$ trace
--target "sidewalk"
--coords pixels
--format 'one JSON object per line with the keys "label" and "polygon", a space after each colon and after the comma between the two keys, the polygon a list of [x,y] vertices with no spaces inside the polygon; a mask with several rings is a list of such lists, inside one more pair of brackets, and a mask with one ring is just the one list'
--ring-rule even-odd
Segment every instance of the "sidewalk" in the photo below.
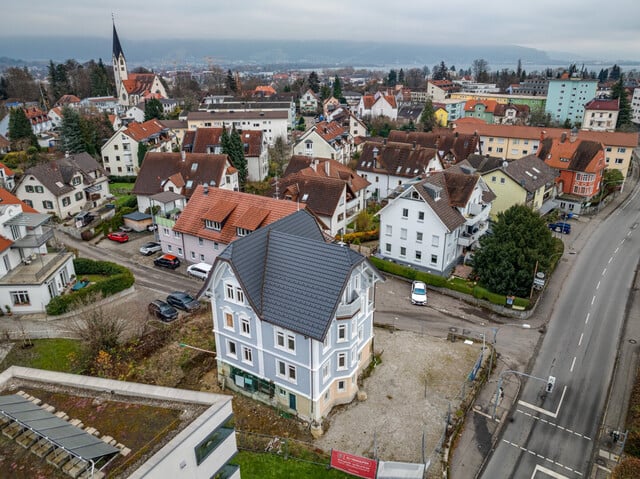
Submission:
{"label": "sidewalk", "polygon": [[[508,364],[497,359],[495,369],[490,379],[477,397],[473,408],[466,419],[463,431],[458,438],[456,446],[449,459],[449,477],[456,479],[469,479],[478,477],[491,451],[499,439],[501,428],[518,396],[520,388],[520,377],[515,375],[506,375],[503,379],[502,392],[498,394],[498,403],[496,408],[495,402],[498,379],[502,372],[513,368]],[[552,314],[563,283],[571,270],[576,256],[602,221],[616,209],[633,191],[638,181],[637,172],[628,181],[625,191],[614,198],[596,215],[589,217],[580,217],[573,223],[572,234],[561,237],[565,243],[565,252],[549,282],[543,295],[536,308],[535,312],[527,322],[534,328],[543,329]],[[625,338],[640,338],[640,321],[626,321],[630,331],[625,330],[619,355],[620,366],[616,370],[611,397],[618,398],[626,404],[630,390],[628,374],[634,374],[636,368],[632,366],[638,363],[638,347],[628,342]],[[605,424],[613,424],[622,428],[626,411],[626,407],[610,408],[606,415]],[[633,312],[640,320],[639,305],[632,305],[628,310]],[[534,358],[545,335],[541,334],[537,346],[530,357]],[[634,295],[636,302],[640,303],[640,298]],[[628,323],[634,323],[631,329]],[[498,344],[497,353],[501,352]]]}

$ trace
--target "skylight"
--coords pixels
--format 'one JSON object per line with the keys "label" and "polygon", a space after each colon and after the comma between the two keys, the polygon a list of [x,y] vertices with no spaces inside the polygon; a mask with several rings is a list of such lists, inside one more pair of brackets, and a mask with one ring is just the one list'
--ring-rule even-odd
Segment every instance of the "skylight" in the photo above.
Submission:
{"label": "skylight", "polygon": [[198,163],[196,162],[191,165],[191,172],[195,172],[196,171],[198,167]]}

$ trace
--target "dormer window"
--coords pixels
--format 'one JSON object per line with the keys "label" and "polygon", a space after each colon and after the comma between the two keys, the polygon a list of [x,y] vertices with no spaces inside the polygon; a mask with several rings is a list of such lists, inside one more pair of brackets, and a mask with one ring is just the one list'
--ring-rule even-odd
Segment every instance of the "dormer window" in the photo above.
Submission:
{"label": "dormer window", "polygon": [[81,178],[82,177],[76,176],[72,178],[72,182],[71,182],[73,186],[76,186],[80,184],[81,182]]}
{"label": "dormer window", "polygon": [[210,220],[205,220],[205,227],[206,229],[210,229],[216,231],[220,231],[223,223],[219,222]]}
{"label": "dormer window", "polygon": [[237,227],[236,229],[236,233],[238,237],[242,237],[247,235],[251,233],[251,230],[245,229],[246,228]]}

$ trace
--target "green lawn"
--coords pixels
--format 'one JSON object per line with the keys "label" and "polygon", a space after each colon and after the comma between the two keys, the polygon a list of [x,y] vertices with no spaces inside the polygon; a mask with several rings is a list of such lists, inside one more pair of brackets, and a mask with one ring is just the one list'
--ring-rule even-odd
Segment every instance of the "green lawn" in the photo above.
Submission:
{"label": "green lawn", "polygon": [[78,356],[82,345],[79,341],[70,339],[41,339],[39,340],[33,340],[33,346],[28,348],[22,347],[23,341],[16,341],[13,348],[0,365],[0,370],[3,370],[13,365],[36,368],[54,371],[69,372],[78,372],[73,370],[73,364],[70,356]]}
{"label": "green lawn", "polygon": [[240,451],[231,462],[240,466],[241,474],[243,479],[296,479],[300,478],[311,479],[317,478],[320,479],[352,479],[354,476],[333,469],[329,470],[324,466],[299,461],[292,459],[285,460],[281,457],[273,454],[263,453],[254,453],[246,451]]}
{"label": "green lawn", "polygon": [[109,188],[111,193],[115,196],[129,194],[134,187],[134,183],[121,183],[113,182],[115,183],[110,183]]}

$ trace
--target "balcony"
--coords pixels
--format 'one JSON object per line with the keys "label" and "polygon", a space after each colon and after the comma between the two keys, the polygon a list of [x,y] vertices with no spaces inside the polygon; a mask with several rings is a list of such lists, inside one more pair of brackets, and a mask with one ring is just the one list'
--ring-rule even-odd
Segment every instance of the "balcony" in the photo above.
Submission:
{"label": "balcony", "polygon": [[458,239],[458,244],[464,247],[469,247],[478,241],[480,237],[486,233],[488,229],[488,222],[483,222],[478,224],[476,228],[473,228],[470,232],[468,225],[461,234]]}
{"label": "balcony", "polygon": [[490,212],[489,204],[483,203],[474,203],[469,206],[469,212],[465,215],[466,225],[471,226],[487,220],[489,217],[489,210]]}
{"label": "balcony", "polygon": [[54,236],[54,231],[50,228],[43,228],[41,234],[29,234],[19,239],[14,241],[12,248],[31,248],[33,249],[41,247],[43,245]]}
{"label": "balcony", "polygon": [[61,268],[65,263],[73,258],[73,254],[68,252],[67,253],[64,249],[56,253],[38,254],[36,258],[27,264],[23,263],[12,268],[4,277],[0,278],[0,285],[26,285],[41,284],[47,280],[50,276]]}
{"label": "balcony", "polygon": [[336,313],[336,319],[344,319],[351,318],[359,312],[361,308],[361,301],[359,295],[354,295],[348,304],[342,303],[339,304]]}

